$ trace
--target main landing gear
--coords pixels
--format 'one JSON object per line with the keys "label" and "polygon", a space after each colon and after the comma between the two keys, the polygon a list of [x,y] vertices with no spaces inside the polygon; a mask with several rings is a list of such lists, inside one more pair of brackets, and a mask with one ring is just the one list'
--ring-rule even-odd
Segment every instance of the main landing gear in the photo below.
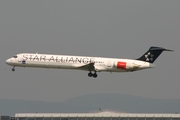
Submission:
{"label": "main landing gear", "polygon": [[90,71],[88,74],[89,77],[93,77],[96,78],[97,77],[96,70],[94,74]]}
{"label": "main landing gear", "polygon": [[12,71],[15,71],[15,65],[12,69]]}

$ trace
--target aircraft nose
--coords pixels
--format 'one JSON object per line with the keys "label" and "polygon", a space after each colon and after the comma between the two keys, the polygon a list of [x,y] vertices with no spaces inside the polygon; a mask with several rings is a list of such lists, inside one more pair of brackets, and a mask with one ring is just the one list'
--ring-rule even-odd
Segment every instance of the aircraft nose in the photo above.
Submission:
{"label": "aircraft nose", "polygon": [[11,62],[10,58],[9,60],[8,58],[6,61],[6,64],[10,64]]}

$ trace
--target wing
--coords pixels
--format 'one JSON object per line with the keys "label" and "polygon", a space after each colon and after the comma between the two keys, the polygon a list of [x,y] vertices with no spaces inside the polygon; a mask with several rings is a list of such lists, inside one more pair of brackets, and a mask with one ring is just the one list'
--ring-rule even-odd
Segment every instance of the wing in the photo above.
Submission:
{"label": "wing", "polygon": [[89,64],[78,66],[76,66],[76,68],[83,69],[83,70],[96,71],[95,68],[94,64],[96,63],[89,63]]}

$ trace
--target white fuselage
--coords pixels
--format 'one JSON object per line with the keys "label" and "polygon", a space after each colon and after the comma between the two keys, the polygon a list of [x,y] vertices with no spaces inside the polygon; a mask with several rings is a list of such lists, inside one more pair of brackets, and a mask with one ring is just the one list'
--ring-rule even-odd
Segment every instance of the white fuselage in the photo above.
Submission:
{"label": "white fuselage", "polygon": [[[66,69],[85,70],[90,71],[94,71],[101,72],[99,71],[118,72],[124,72],[135,71],[154,67],[154,65],[148,62],[137,60],[130,59],[110,58],[93,57],[83,56],[78,56],[60,55],[42,54],[24,53],[20,53],[22,54],[17,54],[17,55],[7,60],[6,61],[7,64],[12,66],[25,67],[47,68]],[[90,63],[93,63],[94,70],[90,69],[88,65],[92,64]]]}

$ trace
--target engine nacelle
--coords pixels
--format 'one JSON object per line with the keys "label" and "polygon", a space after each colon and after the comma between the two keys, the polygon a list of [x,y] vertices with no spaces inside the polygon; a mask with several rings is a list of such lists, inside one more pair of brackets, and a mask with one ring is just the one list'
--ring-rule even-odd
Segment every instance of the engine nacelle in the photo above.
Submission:
{"label": "engine nacelle", "polygon": [[124,62],[119,61],[118,60],[116,68],[117,67],[118,69],[131,70],[135,70],[141,67],[140,66],[140,65],[134,63]]}

